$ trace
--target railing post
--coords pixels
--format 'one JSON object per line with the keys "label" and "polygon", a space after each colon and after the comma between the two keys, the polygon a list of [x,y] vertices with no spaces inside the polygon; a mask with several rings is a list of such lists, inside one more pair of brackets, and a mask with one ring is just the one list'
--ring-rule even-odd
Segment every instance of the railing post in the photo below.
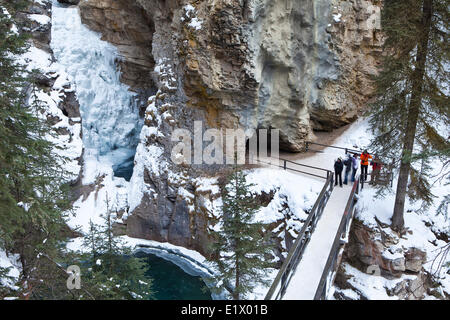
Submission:
{"label": "railing post", "polygon": [[286,170],[287,164],[286,160],[282,160],[284,161],[283,168],[284,166],[284,170]]}
{"label": "railing post", "polygon": [[330,187],[330,191],[333,191],[334,187],[334,176],[332,172],[328,171],[329,173],[330,175],[331,173]]}
{"label": "railing post", "polygon": [[[357,183],[356,190],[356,194],[359,194],[359,183]],[[361,180],[359,178],[358,178],[358,180]],[[358,181],[358,182],[359,182],[359,181]]]}

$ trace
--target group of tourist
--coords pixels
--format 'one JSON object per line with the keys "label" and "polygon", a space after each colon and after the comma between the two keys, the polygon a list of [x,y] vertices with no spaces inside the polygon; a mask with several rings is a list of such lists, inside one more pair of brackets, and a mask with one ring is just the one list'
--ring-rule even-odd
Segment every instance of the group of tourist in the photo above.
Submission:
{"label": "group of tourist", "polygon": [[[344,183],[346,186],[348,183],[348,178],[351,171],[351,177],[350,181],[354,183],[355,179],[356,173],[358,169],[358,154],[354,153],[353,155],[349,153],[344,161],[340,156],[334,163],[335,181],[335,187],[338,183],[342,188]],[[372,157],[367,150],[363,150],[365,151],[359,155],[360,164],[361,168],[361,180],[367,181],[369,161],[369,159],[373,159],[370,163],[372,167],[371,177],[372,176],[370,183],[375,183],[378,179],[379,173],[382,165],[380,161],[377,156]],[[342,183],[342,174],[344,171],[344,180]]]}

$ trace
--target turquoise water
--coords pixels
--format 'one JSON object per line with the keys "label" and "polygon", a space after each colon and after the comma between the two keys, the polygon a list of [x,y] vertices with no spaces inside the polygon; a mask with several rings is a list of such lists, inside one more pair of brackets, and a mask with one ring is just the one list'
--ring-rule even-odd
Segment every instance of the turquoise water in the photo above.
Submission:
{"label": "turquoise water", "polygon": [[155,299],[160,300],[211,300],[211,293],[204,282],[201,277],[189,275],[176,265],[164,259],[145,252],[137,252],[135,255],[140,258],[145,258],[150,266],[148,271],[146,274],[153,279],[153,292],[155,292]]}

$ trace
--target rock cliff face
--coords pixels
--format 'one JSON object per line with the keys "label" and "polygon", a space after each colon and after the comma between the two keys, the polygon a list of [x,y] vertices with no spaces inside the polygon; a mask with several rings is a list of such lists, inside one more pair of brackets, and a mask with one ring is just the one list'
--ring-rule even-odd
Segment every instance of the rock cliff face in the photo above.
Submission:
{"label": "rock cliff face", "polygon": [[355,119],[358,112],[365,107],[373,92],[371,77],[376,74],[382,50],[383,38],[381,31],[381,24],[380,13],[382,1],[376,0],[369,1],[361,0],[333,1],[332,20],[326,30],[331,38],[330,48],[334,52],[339,64],[339,75],[324,86],[322,94],[323,100],[314,108],[310,108],[310,116],[312,120],[314,129],[321,130],[327,130],[338,127]]}
{"label": "rock cliff face", "polygon": [[136,91],[143,91],[153,95],[145,112],[145,123],[136,155],[134,172],[131,182],[134,191],[130,195],[128,212],[125,220],[127,233],[132,236],[170,242],[204,252],[208,219],[204,212],[198,186],[192,179],[200,173],[217,172],[217,168],[175,166],[169,159],[172,147],[171,134],[175,128],[184,128],[193,133],[193,120],[201,120],[204,128],[280,129],[281,149],[293,151],[301,151],[305,141],[314,137],[313,130],[329,130],[351,122],[371,97],[372,88],[369,76],[375,73],[382,40],[380,33],[380,2],[357,0],[208,0],[82,0],[79,4],[80,14],[84,23],[92,29],[102,33],[103,39],[116,45],[121,55],[122,80]]}
{"label": "rock cliff face", "polygon": [[171,56],[171,63],[178,66],[177,72],[181,83],[178,94],[187,100],[186,106],[205,110],[208,125],[214,127],[271,128],[281,129],[282,147],[288,150],[300,151],[305,140],[311,138],[311,130],[328,130],[349,123],[365,105],[372,91],[369,76],[374,74],[382,40],[380,32],[380,1],[305,0],[301,1],[286,0],[280,1],[258,0],[173,1],[152,0],[120,1],[104,0],[85,0],[80,3],[80,12],[84,23],[94,30],[102,32],[104,39],[116,45],[124,58],[121,62],[123,81],[135,88],[153,87],[149,76],[154,67],[154,56],[163,50],[166,57]]}

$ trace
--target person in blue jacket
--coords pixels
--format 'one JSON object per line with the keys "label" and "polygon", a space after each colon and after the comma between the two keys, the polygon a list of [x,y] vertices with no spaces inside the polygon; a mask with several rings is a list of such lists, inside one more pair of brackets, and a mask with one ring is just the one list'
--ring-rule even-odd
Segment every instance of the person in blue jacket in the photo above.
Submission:
{"label": "person in blue jacket", "polygon": [[352,167],[352,157],[349,153],[347,157],[347,158],[344,162],[345,169],[344,174],[344,180],[343,184],[347,185],[348,183],[348,177],[351,171]]}
{"label": "person in blue jacket", "polygon": [[355,153],[352,158],[352,170],[351,181],[354,182],[355,180],[356,173],[358,168],[358,155]]}

